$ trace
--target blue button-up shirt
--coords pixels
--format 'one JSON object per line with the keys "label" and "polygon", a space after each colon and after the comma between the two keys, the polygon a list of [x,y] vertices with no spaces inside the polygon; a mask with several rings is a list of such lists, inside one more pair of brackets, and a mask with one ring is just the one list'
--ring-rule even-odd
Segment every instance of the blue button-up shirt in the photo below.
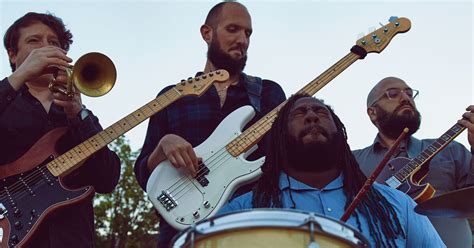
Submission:
{"label": "blue button-up shirt", "polygon": [[[334,180],[321,190],[309,186],[290,177],[289,184],[285,173],[280,174],[279,186],[282,193],[282,200],[283,208],[288,209],[292,207],[292,202],[290,196],[290,188],[291,190],[293,199],[296,205],[296,209],[306,211],[313,212],[336,219],[340,219],[345,211],[346,197],[343,191],[343,177],[340,176]],[[445,247],[439,236],[427,218],[414,212],[415,202],[406,195],[398,191],[377,183],[373,186],[393,205],[403,229],[406,234],[406,240],[399,236],[396,240],[397,247]],[[240,210],[253,208],[252,202],[253,192],[248,193],[236,198],[224,206],[219,212],[219,214]],[[359,214],[359,218],[361,223],[362,233],[369,241],[372,247],[376,247],[374,238],[370,236],[368,221],[365,216]],[[346,223],[357,229],[356,217],[351,216]]]}
{"label": "blue button-up shirt", "polygon": [[[464,146],[454,141],[449,144],[435,156],[432,159],[429,165],[429,171],[422,182],[423,183],[429,182],[436,190],[437,195],[465,187],[474,184],[474,171],[471,166],[472,160],[472,155]],[[472,247],[472,233],[468,221],[465,219],[440,218],[430,217],[432,223],[448,247]],[[365,175],[369,176],[388,150],[383,144],[378,135],[372,145],[363,149],[352,151],[355,157]],[[425,149],[437,139],[427,139],[419,140],[411,136],[404,145],[407,149],[408,157],[413,158],[419,155]]]}

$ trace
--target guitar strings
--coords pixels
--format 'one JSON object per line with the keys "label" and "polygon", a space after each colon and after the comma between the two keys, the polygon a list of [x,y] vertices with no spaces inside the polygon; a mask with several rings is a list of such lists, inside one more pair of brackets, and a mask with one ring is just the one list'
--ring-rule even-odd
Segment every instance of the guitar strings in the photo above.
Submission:
{"label": "guitar strings", "polygon": [[[119,136],[110,136],[113,132],[117,133],[115,128],[119,127],[126,132],[146,119],[142,117],[137,118],[134,114],[140,111],[145,116],[149,116],[161,110],[175,98],[181,96],[176,90],[170,89],[170,90],[151,101],[132,113],[92,137],[93,140],[97,140],[100,138],[104,144],[108,144],[105,138],[114,139]],[[76,159],[73,163],[75,165],[79,163],[84,159],[86,159],[98,150],[104,147],[105,145],[100,148],[94,148],[90,143],[88,148],[86,144],[88,140],[91,143],[90,138],[74,148],[52,160],[48,164],[58,163],[61,157],[66,157],[69,153],[69,160]],[[22,188],[26,188],[23,182],[18,181],[7,187],[4,187],[4,189],[0,190],[0,195],[4,195],[7,191],[5,188],[7,188],[10,195],[19,196],[15,193],[23,192]],[[35,171],[22,178],[26,185],[31,184],[37,185],[38,179],[42,177],[44,171],[38,170]],[[119,124],[124,121],[127,121],[129,127],[125,127],[125,129]],[[131,123],[126,120],[133,116],[137,123]],[[87,150],[90,155],[86,156],[83,150]],[[108,129],[114,129],[114,130],[110,135]],[[159,110],[152,109],[157,106],[158,104]],[[0,196],[0,199],[6,199],[7,197]],[[43,168],[47,166],[44,165],[36,168]],[[160,98],[167,98],[167,101],[164,101]],[[150,109],[145,111],[145,107]],[[104,134],[108,134],[104,139]],[[54,179],[56,177],[51,174]],[[90,148],[90,147],[92,147],[92,152]]]}
{"label": "guitar strings", "polygon": [[[326,70],[321,76],[316,78],[314,81],[320,81],[324,79],[328,82],[344,70],[337,71],[336,68],[338,67],[342,67],[345,69],[359,58],[359,56],[352,53],[350,53],[347,55],[337,63],[333,66]],[[310,83],[298,92],[304,93],[318,87],[322,83],[316,84]],[[192,180],[195,178],[187,176],[181,178],[185,180],[177,187],[181,187],[185,183],[189,183],[183,186],[186,188],[190,188],[188,186],[193,184]],[[208,166],[209,174],[219,168],[221,164],[217,163],[217,167],[212,166]],[[179,181],[172,185],[167,189],[171,193],[178,194],[182,192],[182,190],[176,192],[176,188],[175,190],[169,190],[174,186],[181,180],[177,180]],[[198,171],[198,174],[202,175],[204,170],[204,168]],[[224,147],[215,154],[220,154],[225,147]],[[180,200],[180,197],[176,196],[176,200]],[[184,195],[191,190],[187,190],[183,195]],[[211,158],[215,155],[211,155],[210,158]],[[305,88],[309,88],[306,91]],[[258,127],[254,128],[257,129]],[[333,73],[336,72],[336,74]],[[267,124],[269,123],[264,123]]]}

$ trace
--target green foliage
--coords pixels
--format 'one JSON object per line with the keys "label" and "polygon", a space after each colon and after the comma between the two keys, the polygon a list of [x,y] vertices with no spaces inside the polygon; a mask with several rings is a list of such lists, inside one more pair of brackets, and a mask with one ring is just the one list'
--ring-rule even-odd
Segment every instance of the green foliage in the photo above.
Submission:
{"label": "green foliage", "polygon": [[96,239],[95,243],[96,247],[115,247],[119,248],[128,247],[156,247],[156,239],[158,231],[158,217],[154,209],[136,180],[133,170],[133,166],[139,151],[131,151],[128,140],[121,136],[110,145],[111,150],[117,153],[121,161],[121,177],[116,188],[111,194],[103,195],[97,194],[94,200],[94,206]]}

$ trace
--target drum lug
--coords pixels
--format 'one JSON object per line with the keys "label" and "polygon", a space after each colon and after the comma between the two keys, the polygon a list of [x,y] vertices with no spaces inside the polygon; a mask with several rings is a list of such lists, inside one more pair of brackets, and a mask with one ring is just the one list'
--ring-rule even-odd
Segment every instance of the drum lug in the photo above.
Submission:
{"label": "drum lug", "polygon": [[309,227],[310,237],[310,241],[308,245],[308,248],[317,248],[321,247],[315,242],[315,224],[318,224],[318,222],[317,222],[314,214],[313,213],[309,213],[309,217],[306,219],[305,224],[307,224]]}

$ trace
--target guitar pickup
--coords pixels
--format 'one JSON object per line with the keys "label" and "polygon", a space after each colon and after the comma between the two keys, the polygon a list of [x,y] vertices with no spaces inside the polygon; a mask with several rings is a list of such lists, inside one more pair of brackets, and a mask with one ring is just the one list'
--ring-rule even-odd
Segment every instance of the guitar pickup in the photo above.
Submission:
{"label": "guitar pickup", "polygon": [[157,199],[168,212],[178,206],[178,203],[170,193],[166,191],[162,191],[162,192],[157,198]]}
{"label": "guitar pickup", "polygon": [[199,167],[197,175],[196,174],[195,178],[199,183],[201,186],[206,187],[209,183],[208,179],[205,176],[209,174],[210,171],[208,167],[203,164],[205,163],[201,163]]}

